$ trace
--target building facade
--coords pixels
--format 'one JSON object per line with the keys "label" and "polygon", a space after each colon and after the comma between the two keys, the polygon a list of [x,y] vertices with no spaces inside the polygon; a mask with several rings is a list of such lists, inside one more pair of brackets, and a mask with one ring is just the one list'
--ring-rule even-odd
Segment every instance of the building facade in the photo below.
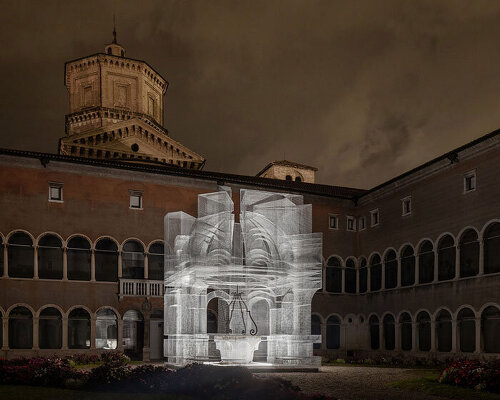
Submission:
{"label": "building facade", "polygon": [[[500,352],[498,337],[500,328],[500,131],[495,131],[370,190],[314,184],[314,168],[294,163],[272,163],[255,177],[201,171],[204,159],[170,138],[162,125],[162,97],[167,86],[166,81],[144,62],[126,58],[123,48],[114,41],[100,54],[67,63],[65,74],[71,105],[67,121],[67,136],[60,141],[60,155],[0,149],[0,311],[2,320],[0,356],[10,358],[33,355],[66,355],[81,352],[95,353],[117,349],[141,360],[163,359],[163,266],[165,253],[171,252],[163,239],[163,218],[166,213],[181,210],[196,217],[198,195],[217,191],[220,186],[230,187],[235,205],[241,188],[303,194],[305,203],[312,203],[312,232],[323,232],[323,287],[312,299],[311,333],[322,335],[322,343],[315,345],[316,354],[331,357],[393,355],[446,358],[454,356],[497,357]],[[224,326],[220,301],[215,297],[207,307],[208,332],[216,332]],[[255,356],[265,358],[265,346]],[[151,108],[148,89],[154,91]]]}

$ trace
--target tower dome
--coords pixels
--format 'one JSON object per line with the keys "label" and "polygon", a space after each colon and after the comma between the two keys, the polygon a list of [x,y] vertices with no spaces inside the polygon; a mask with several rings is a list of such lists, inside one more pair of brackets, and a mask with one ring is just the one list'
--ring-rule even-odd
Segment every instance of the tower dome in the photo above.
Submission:
{"label": "tower dome", "polygon": [[115,25],[114,24],[113,35],[113,39],[112,43],[106,46],[105,49],[105,53],[111,55],[124,57],[125,55],[125,51],[123,47],[117,43],[117,37]]}

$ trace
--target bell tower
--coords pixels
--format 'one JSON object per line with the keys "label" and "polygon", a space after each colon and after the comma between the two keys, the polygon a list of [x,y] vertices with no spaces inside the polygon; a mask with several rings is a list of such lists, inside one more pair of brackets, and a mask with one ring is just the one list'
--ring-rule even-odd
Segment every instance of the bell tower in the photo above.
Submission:
{"label": "bell tower", "polygon": [[164,163],[188,168],[201,169],[205,159],[171,138],[163,126],[164,108],[163,99],[168,87],[168,81],[145,61],[125,57],[125,48],[117,42],[116,28],[113,28],[113,41],[105,47],[104,52],[66,62],[65,67],[65,85],[69,93],[69,112],[66,116],[66,136],[59,140],[59,153],[94,158],[116,158],[129,161]]}

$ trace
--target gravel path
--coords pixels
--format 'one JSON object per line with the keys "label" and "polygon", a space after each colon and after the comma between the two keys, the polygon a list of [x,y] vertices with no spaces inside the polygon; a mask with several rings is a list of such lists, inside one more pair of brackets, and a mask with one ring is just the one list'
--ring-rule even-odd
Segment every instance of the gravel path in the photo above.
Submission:
{"label": "gravel path", "polygon": [[388,383],[404,379],[418,378],[419,377],[412,369],[391,368],[328,366],[322,366],[319,373],[258,373],[257,376],[279,376],[290,381],[301,388],[305,393],[322,393],[331,395],[332,397],[344,400],[418,400],[433,400],[444,399],[441,397],[433,396],[418,392],[395,388],[387,387]]}

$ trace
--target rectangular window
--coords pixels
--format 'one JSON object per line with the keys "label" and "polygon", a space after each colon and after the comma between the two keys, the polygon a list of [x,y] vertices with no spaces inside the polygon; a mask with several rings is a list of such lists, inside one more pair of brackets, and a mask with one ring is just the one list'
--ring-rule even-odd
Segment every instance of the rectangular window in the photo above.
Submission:
{"label": "rectangular window", "polygon": [[347,230],[350,231],[355,231],[356,229],[355,218],[351,216],[347,216]]}
{"label": "rectangular window", "polygon": [[61,183],[53,182],[49,182],[49,201],[56,202],[63,202],[63,184]]}
{"label": "rectangular window", "polygon": [[412,211],[411,196],[404,197],[406,198],[401,199],[402,203],[402,216],[410,215]]}
{"label": "rectangular window", "polygon": [[464,175],[464,193],[471,192],[469,191],[474,191],[476,188],[476,171],[474,170],[470,171],[465,174]]}
{"label": "rectangular window", "polygon": [[359,230],[363,230],[366,229],[366,218],[364,216],[359,218]]}
{"label": "rectangular window", "polygon": [[371,226],[377,226],[379,223],[379,213],[378,209],[377,209],[370,211],[371,219]]}
{"label": "rectangular window", "polygon": [[92,86],[87,86],[82,90],[84,90],[83,94],[84,100],[83,99],[84,107],[89,107],[93,106],[93,99]]}
{"label": "rectangular window", "polygon": [[149,96],[148,97],[148,113],[150,116],[155,117],[155,100],[153,97]]}
{"label": "rectangular window", "polygon": [[142,192],[138,191],[130,191],[130,208],[133,209],[142,209]]}
{"label": "rectangular window", "polygon": [[329,214],[329,229],[338,229],[338,216],[336,215]]}

